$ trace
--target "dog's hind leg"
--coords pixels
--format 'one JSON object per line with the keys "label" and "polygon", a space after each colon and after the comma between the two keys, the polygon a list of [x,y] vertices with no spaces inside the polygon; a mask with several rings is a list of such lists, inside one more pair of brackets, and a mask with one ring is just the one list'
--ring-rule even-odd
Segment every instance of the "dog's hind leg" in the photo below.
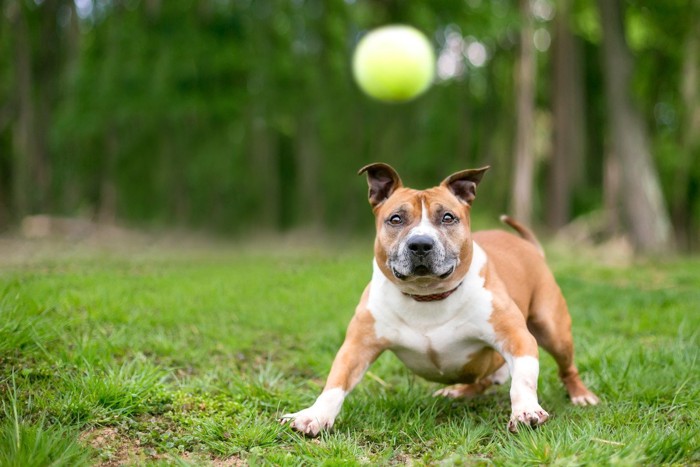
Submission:
{"label": "dog's hind leg", "polygon": [[455,384],[436,391],[432,396],[441,396],[455,399],[466,398],[472,398],[485,392],[490,386],[494,384],[498,385],[503,384],[507,381],[510,375],[508,367],[501,355],[494,350],[487,347],[477,353],[472,355],[470,362],[464,367],[465,373],[465,380],[470,382],[467,384]]}
{"label": "dog's hind leg", "polygon": [[488,377],[480,381],[469,384],[457,384],[446,387],[434,392],[432,396],[436,397],[440,396],[454,399],[467,399],[475,397],[485,392],[493,383],[492,378]]}
{"label": "dog's hind leg", "polygon": [[467,399],[475,397],[484,393],[487,389],[493,385],[501,385],[507,382],[510,376],[508,366],[504,363],[499,369],[489,376],[477,382],[469,384],[457,384],[445,387],[433,393],[434,397],[440,396],[455,399]]}
{"label": "dog's hind leg", "polygon": [[540,346],[553,356],[557,363],[560,377],[574,405],[595,405],[599,403],[599,398],[585,386],[574,363],[574,348],[571,327],[571,319],[565,299],[557,289],[557,294],[544,294],[533,301],[533,311],[528,322],[528,327]]}

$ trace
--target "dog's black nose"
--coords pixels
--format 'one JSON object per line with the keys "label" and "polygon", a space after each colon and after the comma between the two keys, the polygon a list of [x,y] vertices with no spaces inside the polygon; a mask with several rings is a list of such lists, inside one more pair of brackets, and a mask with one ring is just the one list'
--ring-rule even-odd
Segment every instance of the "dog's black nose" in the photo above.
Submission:
{"label": "dog's black nose", "polygon": [[426,235],[417,235],[409,240],[407,246],[410,252],[414,255],[418,257],[422,257],[426,256],[430,253],[433,248],[434,244],[434,240],[430,237]]}

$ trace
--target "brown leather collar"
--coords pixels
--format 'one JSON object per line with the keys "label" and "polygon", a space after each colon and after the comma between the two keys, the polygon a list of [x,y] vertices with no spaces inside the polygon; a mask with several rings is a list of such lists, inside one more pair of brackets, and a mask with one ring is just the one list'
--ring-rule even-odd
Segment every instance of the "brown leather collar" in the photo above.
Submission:
{"label": "brown leather collar", "polygon": [[456,287],[448,291],[440,293],[427,295],[417,295],[405,293],[403,294],[419,302],[427,302],[444,300],[457,290],[462,284],[461,281]]}

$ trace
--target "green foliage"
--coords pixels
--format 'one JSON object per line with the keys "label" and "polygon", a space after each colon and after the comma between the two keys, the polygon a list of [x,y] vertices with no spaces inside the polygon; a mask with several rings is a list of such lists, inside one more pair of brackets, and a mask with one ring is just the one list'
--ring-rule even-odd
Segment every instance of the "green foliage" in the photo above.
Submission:
{"label": "green foliage", "polygon": [[346,402],[333,432],[311,441],[278,424],[277,416],[309,405],[319,391],[371,269],[370,245],[297,249],[241,247],[192,252],[185,251],[122,255],[89,252],[34,261],[2,270],[3,312],[12,329],[29,329],[0,355],[0,396],[5,414],[0,429],[0,462],[4,465],[86,464],[93,459],[115,463],[205,463],[225,460],[258,464],[386,463],[447,464],[691,464],[699,462],[700,427],[698,423],[700,323],[694,309],[699,300],[698,260],[639,263],[627,266],[602,266],[592,263],[588,254],[550,251],[550,260],[572,310],[579,368],[586,383],[603,398],[601,407],[575,408],[566,398],[553,359],[542,352],[539,395],[552,418],[538,430],[511,435],[505,428],[510,409],[508,387],[499,387],[487,396],[461,403],[430,397],[437,386],[412,375],[390,354],[381,357]]}
{"label": "green foliage", "polygon": [[[352,49],[362,31],[385,22],[407,22],[433,33],[438,47],[443,47],[449,30],[481,40],[499,67],[498,76],[510,76],[518,14],[504,2],[474,2],[465,9],[463,2],[359,3],[310,1],[233,3],[204,0],[195,5],[187,1],[160,2],[154,10],[148,3],[94,2],[91,14],[81,19],[79,47],[61,75],[61,98],[56,106],[51,132],[53,210],[58,213],[87,215],[114,207],[117,217],[146,224],[178,224],[236,230],[288,228],[309,223],[347,229],[369,224],[369,218],[350,201],[363,199],[364,182],[347,182],[361,165],[374,160],[386,160],[397,165],[415,184],[432,185],[454,170],[500,159],[502,174],[507,174],[507,147],[492,140],[494,127],[507,134],[511,123],[498,117],[511,111],[510,92],[487,86],[491,68],[470,68],[463,82],[456,80],[441,82],[431,94],[406,106],[387,106],[367,100],[352,83],[349,62]],[[492,207],[503,207],[506,190],[495,183],[489,190],[497,195]],[[106,186],[114,188],[118,205],[111,207]]]}
{"label": "green foliage", "polygon": [[[7,1],[0,29],[0,100],[8,103],[0,108],[0,225],[37,212],[123,220],[141,225],[198,227],[243,233],[311,226],[347,231],[371,224],[361,205],[365,183],[351,180],[358,167],[379,159],[395,165],[413,186],[432,186],[452,171],[490,163],[494,168],[482,187],[481,206],[498,213],[507,209],[512,167],[515,101],[513,80],[520,20],[516,2],[478,0],[329,2],[319,0],[246,2],[209,0],[129,1],[71,2]],[[624,1],[627,35],[637,59],[634,95],[647,118],[666,196],[678,228],[691,235],[698,230],[698,161],[681,142],[688,121],[680,91],[684,45],[697,22],[698,8],[683,0],[651,2]],[[488,56],[482,67],[463,60],[464,74],[437,81],[429,93],[408,105],[382,105],[363,96],[351,80],[350,57],[359,36],[372,27],[395,22],[409,23],[428,33],[440,53],[451,35],[483,44]],[[600,129],[607,127],[600,68],[601,27],[594,0],[572,0],[572,28],[584,50],[586,141],[586,170],[573,192],[574,216],[598,209],[602,203],[602,163],[607,145]],[[33,156],[21,145],[20,85],[31,87],[37,135],[46,152]],[[546,122],[552,105],[550,50],[538,53],[537,105]],[[550,129],[547,123],[538,126],[540,179],[547,175]],[[30,47],[31,82],[19,83],[21,41]],[[49,176],[48,195],[32,184],[43,169]],[[554,34],[551,18],[539,17],[536,27]],[[556,12],[564,3],[542,0],[537,3]],[[547,183],[537,183],[540,199],[547,199]],[[26,38],[20,34],[23,23],[28,28]],[[678,173],[689,174],[678,183]]]}

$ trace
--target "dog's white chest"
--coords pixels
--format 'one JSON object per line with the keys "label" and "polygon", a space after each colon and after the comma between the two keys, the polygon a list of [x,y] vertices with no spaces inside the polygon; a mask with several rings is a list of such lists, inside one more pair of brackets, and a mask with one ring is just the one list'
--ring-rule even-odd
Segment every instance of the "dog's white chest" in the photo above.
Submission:
{"label": "dog's white chest", "polygon": [[368,307],[375,319],[375,331],[377,336],[390,342],[390,348],[404,363],[411,370],[424,378],[435,381],[448,382],[458,379],[471,356],[488,346],[493,340],[493,329],[489,321],[493,307],[491,292],[484,288],[484,278],[479,275],[486,262],[485,252],[474,243],[474,252],[471,266],[460,287],[451,295],[444,300],[432,302],[418,302],[405,295],[391,282],[386,278],[375,263],[368,301]]}

